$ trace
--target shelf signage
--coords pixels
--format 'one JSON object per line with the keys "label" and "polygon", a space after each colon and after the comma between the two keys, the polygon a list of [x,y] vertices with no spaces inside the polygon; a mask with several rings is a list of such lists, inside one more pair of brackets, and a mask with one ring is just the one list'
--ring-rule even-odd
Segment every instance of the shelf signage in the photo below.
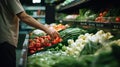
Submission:
{"label": "shelf signage", "polygon": [[90,22],[88,25],[91,26],[95,26],[95,23]]}
{"label": "shelf signage", "polygon": [[104,27],[104,24],[98,23],[96,23],[96,27]]}
{"label": "shelf signage", "polygon": [[113,25],[113,28],[120,28],[120,25]]}
{"label": "shelf signage", "polygon": [[89,25],[85,22],[80,22],[80,25]]}

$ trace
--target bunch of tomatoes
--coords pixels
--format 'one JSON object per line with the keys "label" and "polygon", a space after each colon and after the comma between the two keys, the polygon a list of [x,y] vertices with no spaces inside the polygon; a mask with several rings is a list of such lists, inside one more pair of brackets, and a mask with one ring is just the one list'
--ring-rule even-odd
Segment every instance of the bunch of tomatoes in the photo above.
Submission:
{"label": "bunch of tomatoes", "polygon": [[99,13],[99,16],[94,20],[97,22],[120,22],[120,17],[116,16],[118,17],[105,17],[108,12],[108,10],[106,10],[104,11]]}
{"label": "bunch of tomatoes", "polygon": [[63,40],[59,37],[55,37],[57,38],[53,40],[50,39],[52,38],[48,35],[44,36],[36,36],[35,38],[31,39],[29,39],[29,46],[28,44],[29,53],[32,54],[36,52],[37,51],[39,51],[45,48],[46,47],[48,47],[56,44],[62,41]]}
{"label": "bunch of tomatoes", "polygon": [[107,21],[104,16],[106,15],[108,11],[102,11],[104,12],[100,12],[99,15],[95,20],[97,22],[107,22]]}

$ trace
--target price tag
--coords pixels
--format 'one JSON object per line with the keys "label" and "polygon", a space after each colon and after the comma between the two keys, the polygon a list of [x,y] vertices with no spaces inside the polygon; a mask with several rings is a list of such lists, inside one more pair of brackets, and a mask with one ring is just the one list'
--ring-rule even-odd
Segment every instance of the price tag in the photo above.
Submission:
{"label": "price tag", "polygon": [[118,25],[113,25],[113,28],[120,28],[120,26]]}
{"label": "price tag", "polygon": [[120,23],[111,23],[111,27],[116,29],[120,29]]}
{"label": "price tag", "polygon": [[95,23],[90,23],[87,25],[91,26],[95,26]]}
{"label": "price tag", "polygon": [[80,25],[85,25],[86,27],[87,23],[83,22],[81,22]]}
{"label": "price tag", "polygon": [[104,24],[96,24],[96,27],[104,27]]}

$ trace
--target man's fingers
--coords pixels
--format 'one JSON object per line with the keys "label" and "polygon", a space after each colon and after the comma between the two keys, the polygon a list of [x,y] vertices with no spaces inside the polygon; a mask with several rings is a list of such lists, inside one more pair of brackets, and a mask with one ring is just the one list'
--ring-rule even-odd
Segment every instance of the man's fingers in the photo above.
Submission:
{"label": "man's fingers", "polygon": [[57,38],[58,37],[60,37],[59,33],[52,27],[49,28],[49,29],[51,33],[50,34],[50,35],[52,39],[53,40]]}
{"label": "man's fingers", "polygon": [[58,37],[60,37],[59,33],[55,31],[55,32],[52,33],[51,36],[53,40],[57,38]]}

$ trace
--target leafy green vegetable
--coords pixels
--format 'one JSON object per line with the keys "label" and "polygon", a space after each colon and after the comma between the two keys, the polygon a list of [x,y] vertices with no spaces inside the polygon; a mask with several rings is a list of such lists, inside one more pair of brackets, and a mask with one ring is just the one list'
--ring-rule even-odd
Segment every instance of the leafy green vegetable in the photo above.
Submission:
{"label": "leafy green vegetable", "polygon": [[98,49],[102,48],[102,44],[98,43],[94,43],[90,41],[85,45],[85,46],[81,52],[80,51],[80,55],[85,55],[94,54]]}
{"label": "leafy green vegetable", "polygon": [[66,45],[67,45],[67,41],[68,39],[72,39],[76,40],[80,34],[85,34],[87,31],[83,29],[79,28],[69,28],[67,29],[66,29],[60,32],[60,35],[63,40],[62,43]]}
{"label": "leafy green vegetable", "polygon": [[85,67],[85,65],[83,64],[77,59],[73,57],[69,57],[71,56],[67,57],[63,57],[65,58],[61,60],[57,63],[52,66],[53,67]]}

